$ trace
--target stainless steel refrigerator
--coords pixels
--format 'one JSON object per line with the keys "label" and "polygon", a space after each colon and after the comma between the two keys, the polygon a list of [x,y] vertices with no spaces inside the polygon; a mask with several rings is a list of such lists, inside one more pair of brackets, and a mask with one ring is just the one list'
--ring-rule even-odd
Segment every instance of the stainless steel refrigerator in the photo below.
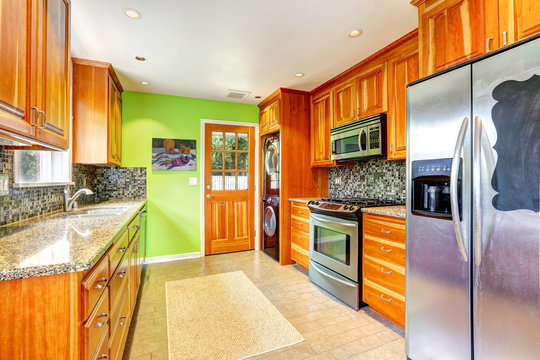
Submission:
{"label": "stainless steel refrigerator", "polygon": [[413,360],[436,359],[453,360],[540,359],[540,55],[539,37],[408,86],[407,153],[407,222],[406,309],[406,345],[408,358]]}

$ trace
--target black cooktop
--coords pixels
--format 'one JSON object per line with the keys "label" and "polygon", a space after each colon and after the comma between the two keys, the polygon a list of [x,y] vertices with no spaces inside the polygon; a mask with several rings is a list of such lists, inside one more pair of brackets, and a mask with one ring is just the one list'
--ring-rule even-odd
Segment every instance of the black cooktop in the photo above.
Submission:
{"label": "black cooktop", "polygon": [[324,199],[309,202],[308,206],[311,212],[343,218],[359,218],[361,215],[361,209],[367,207],[398,205],[401,204],[391,200],[363,198],[322,198]]}

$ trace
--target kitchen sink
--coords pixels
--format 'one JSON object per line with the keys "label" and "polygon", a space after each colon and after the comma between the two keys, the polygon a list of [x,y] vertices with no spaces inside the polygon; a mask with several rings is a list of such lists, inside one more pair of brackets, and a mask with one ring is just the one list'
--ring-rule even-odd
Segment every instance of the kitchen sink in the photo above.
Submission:
{"label": "kitchen sink", "polygon": [[103,208],[96,208],[81,210],[69,216],[74,217],[83,218],[92,217],[103,217],[121,215],[129,209],[125,207],[105,207]]}

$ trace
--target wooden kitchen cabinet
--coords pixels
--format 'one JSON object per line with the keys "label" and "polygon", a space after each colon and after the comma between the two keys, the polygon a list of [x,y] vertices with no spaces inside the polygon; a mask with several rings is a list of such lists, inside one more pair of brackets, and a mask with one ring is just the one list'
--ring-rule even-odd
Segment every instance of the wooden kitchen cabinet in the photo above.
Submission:
{"label": "wooden kitchen cabinet", "polygon": [[312,98],[311,103],[311,142],[311,167],[324,167],[331,166],[335,164],[331,159],[331,152],[330,131],[333,123],[332,102],[332,91],[328,91],[324,93]]}
{"label": "wooden kitchen cabinet", "polygon": [[375,62],[374,64],[370,64],[364,68],[360,74],[356,79],[357,83],[358,110],[356,119],[361,119],[380,113],[387,111],[387,62]]}
{"label": "wooden kitchen cabinet", "polygon": [[332,127],[339,126],[358,119],[358,107],[357,84],[357,79],[351,79],[336,86],[333,90],[333,120]]}
{"label": "wooden kitchen cabinet", "polygon": [[0,20],[2,60],[0,68],[0,76],[3,85],[0,90],[0,130],[4,137],[11,137],[28,142],[42,148],[59,149],[67,149],[69,145],[70,59],[70,2],[66,0],[31,0],[27,1],[5,0],[1,2]]}
{"label": "wooden kitchen cabinet", "polygon": [[363,301],[369,305],[372,309],[402,327],[405,326],[405,235],[405,219],[387,216],[363,213],[363,265],[362,269],[363,287]]}
{"label": "wooden kitchen cabinet", "polygon": [[415,34],[411,39],[396,49],[396,55],[388,61],[388,103],[387,126],[387,160],[404,160],[406,157],[406,90],[408,84],[419,79],[419,61],[418,38]]}
{"label": "wooden kitchen cabinet", "polygon": [[304,269],[309,270],[309,224],[310,210],[305,203],[292,201],[291,204],[291,212],[290,216],[291,220],[291,259]]}
{"label": "wooden kitchen cabinet", "polygon": [[121,166],[122,112],[121,94],[123,89],[111,64],[97,61],[73,58],[73,163],[108,164]]}
{"label": "wooden kitchen cabinet", "polygon": [[280,124],[280,111],[279,100],[269,104],[260,110],[260,134],[266,134],[275,132],[279,130]]}

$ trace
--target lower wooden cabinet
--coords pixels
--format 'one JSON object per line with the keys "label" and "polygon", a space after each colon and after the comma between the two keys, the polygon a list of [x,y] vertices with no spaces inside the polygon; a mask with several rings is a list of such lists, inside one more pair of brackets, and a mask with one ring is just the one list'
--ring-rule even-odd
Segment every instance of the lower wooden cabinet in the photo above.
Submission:
{"label": "lower wooden cabinet", "polygon": [[363,218],[363,300],[374,310],[400,326],[405,327],[405,219],[387,216],[364,213]]}
{"label": "lower wooden cabinet", "polygon": [[292,201],[291,206],[291,259],[299,265],[307,270],[309,269],[309,219],[310,213],[309,209],[305,203]]}

